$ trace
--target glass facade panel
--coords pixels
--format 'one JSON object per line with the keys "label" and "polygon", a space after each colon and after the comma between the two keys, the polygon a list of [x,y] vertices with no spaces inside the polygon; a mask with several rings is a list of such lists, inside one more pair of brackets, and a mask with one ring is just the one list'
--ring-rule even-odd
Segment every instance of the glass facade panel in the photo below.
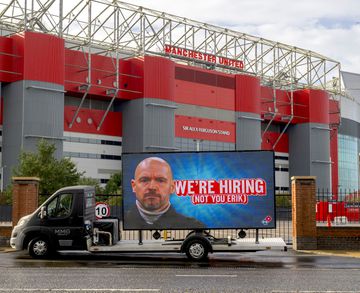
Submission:
{"label": "glass facade panel", "polygon": [[338,153],[339,175],[339,188],[342,190],[346,189],[357,190],[359,187],[359,145],[360,143],[358,138],[346,135],[339,134],[338,139]]}
{"label": "glass facade panel", "polygon": [[181,151],[226,151],[224,150],[234,151],[235,149],[235,143],[230,143],[214,141],[197,139],[190,139],[178,137],[176,137],[175,140],[176,147]]}

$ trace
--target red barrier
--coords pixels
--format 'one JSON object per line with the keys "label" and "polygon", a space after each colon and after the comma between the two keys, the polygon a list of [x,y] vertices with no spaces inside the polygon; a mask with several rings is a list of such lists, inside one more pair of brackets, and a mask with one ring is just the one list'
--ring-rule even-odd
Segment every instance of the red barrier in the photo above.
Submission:
{"label": "red barrier", "polygon": [[330,221],[334,221],[335,217],[346,217],[348,222],[360,222],[360,203],[338,202],[320,202],[322,201],[316,203],[316,221],[323,222],[327,222],[330,218]]}

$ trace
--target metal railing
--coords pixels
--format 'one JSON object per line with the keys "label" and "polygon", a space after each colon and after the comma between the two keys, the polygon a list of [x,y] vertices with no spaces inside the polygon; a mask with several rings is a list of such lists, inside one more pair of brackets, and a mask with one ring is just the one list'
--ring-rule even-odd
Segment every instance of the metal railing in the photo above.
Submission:
{"label": "metal railing", "polygon": [[[291,201],[291,195],[289,194],[276,195],[276,229],[259,229],[259,238],[280,237],[288,244],[292,244],[292,224]],[[96,201],[107,201],[110,205],[110,216],[118,218],[121,222],[122,216],[121,196],[111,196],[106,196],[98,197]],[[227,236],[234,238],[238,238],[239,229],[219,229],[217,230],[210,230],[211,235],[218,238],[227,238]],[[161,237],[171,239],[182,239],[192,230],[165,230],[161,232]],[[10,222],[12,219],[12,206],[8,205],[0,205],[0,222]],[[128,230],[124,231],[121,224],[120,229],[122,239],[131,240],[138,240],[139,235],[138,231],[132,230]],[[256,233],[256,229],[244,229],[248,237],[255,238]],[[143,231],[142,239],[152,239],[152,235],[154,231]],[[325,218],[324,222],[326,222]]]}
{"label": "metal railing", "polygon": [[316,219],[318,224],[335,225],[360,225],[360,190],[340,190],[336,193],[332,193],[327,190],[318,190],[317,194],[316,213]]}
{"label": "metal railing", "polygon": [[[291,199],[291,194],[278,194],[276,197],[276,229],[259,229],[259,237],[264,238],[281,237],[288,245],[292,244],[292,222]],[[217,229],[215,230],[209,230],[210,234],[217,238],[226,238],[229,236],[232,238],[239,238],[238,233],[243,229]],[[192,230],[163,230],[161,233],[161,237],[167,239],[184,239]],[[122,225],[120,222],[120,227],[121,239],[128,240],[139,240],[139,232],[136,230],[122,230]],[[122,215],[121,198],[117,196],[116,201],[119,203],[116,205],[110,205],[111,211],[110,216],[122,219]],[[152,231],[142,231],[142,240],[148,240],[153,238],[153,234],[156,230]],[[255,238],[256,234],[256,229],[244,229],[246,233],[246,237]],[[106,197],[97,198],[98,201],[110,202],[115,200],[110,198],[113,196],[109,195],[107,200]]]}
{"label": "metal railing", "polygon": [[12,220],[12,206],[8,205],[0,205],[0,222],[11,222]]}

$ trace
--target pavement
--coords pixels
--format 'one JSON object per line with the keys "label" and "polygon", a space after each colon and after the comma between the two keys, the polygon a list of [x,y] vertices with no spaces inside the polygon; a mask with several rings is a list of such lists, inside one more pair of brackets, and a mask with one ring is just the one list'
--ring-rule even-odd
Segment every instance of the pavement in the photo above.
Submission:
{"label": "pavement", "polygon": [[6,252],[4,253],[8,252],[12,252],[16,250],[14,249],[13,249],[10,247],[0,247],[0,252]]}
{"label": "pavement", "polygon": [[298,252],[300,252],[319,255],[327,255],[343,257],[349,257],[360,258],[360,251],[354,250],[302,250]]}

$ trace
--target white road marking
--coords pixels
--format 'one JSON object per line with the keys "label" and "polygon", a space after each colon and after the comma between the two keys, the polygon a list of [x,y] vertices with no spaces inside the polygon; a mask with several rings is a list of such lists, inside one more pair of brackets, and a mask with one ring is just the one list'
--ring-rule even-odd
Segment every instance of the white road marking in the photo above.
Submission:
{"label": "white road marking", "polygon": [[213,277],[217,278],[215,277],[231,278],[235,278],[239,275],[174,275],[177,277],[198,277],[196,278],[203,277]]}
{"label": "white road marking", "polygon": [[273,293],[355,293],[360,291],[343,291],[323,290],[319,290],[313,291],[305,290],[287,291],[278,290],[274,291],[274,290],[270,292]]}
{"label": "white road marking", "polygon": [[0,292],[11,292],[15,291],[24,292],[39,292],[37,291],[46,292],[87,292],[91,291],[95,292],[99,291],[106,292],[160,292],[160,289],[136,289],[127,288],[111,289],[97,288],[77,289],[71,289],[73,288],[65,289],[56,289],[58,288],[50,289],[30,288],[16,288],[12,289],[8,288],[10,289],[0,289]]}

